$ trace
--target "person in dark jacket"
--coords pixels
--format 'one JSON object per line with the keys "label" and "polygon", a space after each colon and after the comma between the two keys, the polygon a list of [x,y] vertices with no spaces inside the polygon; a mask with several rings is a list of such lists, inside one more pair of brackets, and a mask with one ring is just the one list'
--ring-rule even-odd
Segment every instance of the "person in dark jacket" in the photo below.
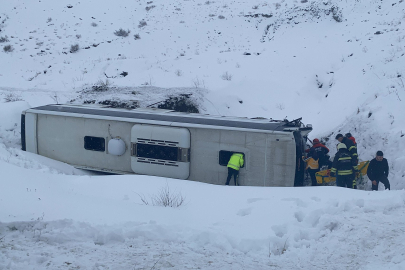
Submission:
{"label": "person in dark jacket", "polygon": [[308,153],[309,153],[308,157],[313,157],[314,159],[318,159],[319,157],[319,168],[322,168],[322,166],[327,165],[331,165],[329,159],[329,154],[328,156],[329,150],[324,144],[320,143],[319,139],[315,138],[313,141],[313,146],[305,151]]}
{"label": "person in dark jacket", "polygon": [[357,144],[355,139],[352,135],[351,133],[346,133],[345,136],[347,138],[353,142],[357,149]]}
{"label": "person in dark jacket", "polygon": [[355,182],[354,167],[352,160],[351,154],[344,143],[338,143],[338,151],[335,155],[330,173],[332,177],[336,175],[337,180],[336,182],[337,186],[351,188],[355,188],[356,184]]}
{"label": "person in dark jacket", "polygon": [[343,135],[341,134],[337,134],[335,138],[341,143],[343,143],[345,144],[347,149],[350,153],[352,158],[353,165],[354,165],[356,170],[357,170],[358,158],[357,148],[355,144],[349,139],[347,137],[343,137]]}
{"label": "person in dark jacket", "polygon": [[386,189],[390,190],[390,183],[388,179],[389,172],[389,168],[387,160],[383,156],[383,152],[381,151],[377,151],[376,156],[375,158],[371,160],[367,170],[367,174],[368,178],[372,181],[372,190],[378,190],[378,186],[379,182],[383,183]]}

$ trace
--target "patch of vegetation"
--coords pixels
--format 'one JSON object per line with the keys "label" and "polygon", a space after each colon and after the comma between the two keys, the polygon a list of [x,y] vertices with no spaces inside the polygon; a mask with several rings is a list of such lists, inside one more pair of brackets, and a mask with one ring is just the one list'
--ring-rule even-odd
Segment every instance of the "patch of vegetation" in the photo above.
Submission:
{"label": "patch of vegetation", "polygon": [[138,194],[141,200],[145,205],[160,206],[167,207],[171,207],[175,208],[179,207],[185,202],[185,198],[180,192],[176,193],[170,190],[169,186],[166,186],[160,190],[158,194],[150,196],[150,199],[147,199],[144,195]]}
{"label": "patch of vegetation", "polygon": [[6,52],[12,52],[14,49],[12,45],[7,45],[3,47],[3,51]]}
{"label": "patch of vegetation", "polygon": [[110,88],[110,83],[108,79],[107,79],[104,81],[100,79],[96,84],[91,87],[91,91],[100,92],[104,92],[109,90]]}
{"label": "patch of vegetation", "polygon": [[148,6],[144,9],[147,11],[149,11],[157,6],[153,5],[150,5],[152,6]]}
{"label": "patch of vegetation", "polygon": [[4,36],[0,37],[0,43],[10,42],[9,41],[7,36],[2,37]]}
{"label": "patch of vegetation", "polygon": [[118,108],[131,109],[135,109],[139,107],[138,102],[136,101],[125,101],[109,100],[105,100],[103,101],[99,101],[98,104],[100,104],[105,105],[110,108]]}
{"label": "patch of vegetation", "polygon": [[4,98],[5,102],[11,102],[22,101],[23,99],[18,95],[14,93],[8,93],[10,94],[6,94],[6,96]]}
{"label": "patch of vegetation", "polygon": [[111,100],[95,101],[97,100],[85,100],[84,99],[83,104],[99,104],[104,105],[109,108],[116,108],[131,109],[135,109],[139,107],[139,105],[137,101],[130,100],[130,101]]}
{"label": "patch of vegetation", "polygon": [[226,72],[220,77],[224,80],[231,81],[233,76],[233,75],[227,72]]}
{"label": "patch of vegetation", "polygon": [[131,30],[125,30],[121,28],[120,29],[115,31],[114,33],[116,36],[127,37],[129,35],[130,31]]}
{"label": "patch of vegetation", "polygon": [[159,104],[157,107],[161,109],[165,109],[172,110],[179,112],[195,113],[199,113],[199,111],[198,107],[195,103],[191,98],[192,94],[181,94],[178,96],[172,96],[167,99]]}
{"label": "patch of vegetation", "polygon": [[139,22],[138,28],[142,28],[146,26],[147,25],[146,21],[142,20]]}
{"label": "patch of vegetation", "polygon": [[80,48],[78,44],[73,44],[75,45],[71,45],[70,49],[70,53],[75,53],[79,51],[80,49]]}

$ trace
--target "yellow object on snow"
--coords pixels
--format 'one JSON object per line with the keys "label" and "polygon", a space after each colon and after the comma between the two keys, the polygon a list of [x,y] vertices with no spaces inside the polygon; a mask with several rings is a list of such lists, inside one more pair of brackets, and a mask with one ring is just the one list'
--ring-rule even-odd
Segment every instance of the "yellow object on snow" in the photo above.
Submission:
{"label": "yellow object on snow", "polygon": [[[328,176],[328,170],[322,170],[324,171],[317,172],[316,175],[316,179],[318,184],[321,184],[328,183],[336,181],[336,177],[332,177]],[[367,169],[369,164],[369,161],[363,161],[359,163],[358,166],[360,172],[364,177],[367,173]]]}

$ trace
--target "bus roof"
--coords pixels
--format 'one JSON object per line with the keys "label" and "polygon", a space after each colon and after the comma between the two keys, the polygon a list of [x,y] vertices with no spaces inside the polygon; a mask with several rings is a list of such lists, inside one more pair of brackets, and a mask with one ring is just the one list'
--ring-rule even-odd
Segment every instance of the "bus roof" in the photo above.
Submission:
{"label": "bus roof", "polygon": [[32,108],[28,110],[36,113],[46,114],[50,112],[55,115],[69,115],[74,116],[74,114],[90,116],[94,115],[96,119],[100,116],[116,118],[126,118],[165,122],[170,122],[186,124],[192,124],[233,128],[252,129],[267,131],[286,131],[290,132],[296,130],[309,129],[303,126],[299,119],[290,122],[286,120],[276,120],[260,118],[249,118],[224,116],[206,115],[195,113],[191,113],[177,112],[170,110],[150,108],[126,109],[110,108],[104,105],[86,104],[82,105],[66,104],[64,105],[48,105]]}

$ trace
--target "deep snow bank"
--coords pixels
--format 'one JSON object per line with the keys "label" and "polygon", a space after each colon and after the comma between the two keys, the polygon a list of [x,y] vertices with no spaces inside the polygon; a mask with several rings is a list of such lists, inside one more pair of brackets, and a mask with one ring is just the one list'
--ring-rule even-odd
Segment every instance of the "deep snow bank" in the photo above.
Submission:
{"label": "deep snow bank", "polygon": [[[150,268],[158,261],[159,268],[173,267],[177,269],[186,269],[198,267],[205,269],[256,269],[260,268],[281,269],[307,269],[314,265],[328,269],[378,269],[383,266],[387,269],[399,269],[404,266],[405,256],[399,251],[404,240],[405,204],[405,191],[367,192],[333,187],[275,188],[237,187],[218,186],[186,181],[143,176],[59,176],[18,169],[2,162],[0,166],[4,176],[0,184],[8,188],[0,190],[0,235],[1,241],[0,266],[4,269],[26,269],[30,267],[48,269],[68,267],[79,267],[87,269],[101,267],[113,269],[139,269]],[[143,195],[147,198],[158,193],[160,189],[167,187],[175,194],[180,193],[185,199],[185,204],[178,208],[168,208],[143,204],[139,195]]]}

